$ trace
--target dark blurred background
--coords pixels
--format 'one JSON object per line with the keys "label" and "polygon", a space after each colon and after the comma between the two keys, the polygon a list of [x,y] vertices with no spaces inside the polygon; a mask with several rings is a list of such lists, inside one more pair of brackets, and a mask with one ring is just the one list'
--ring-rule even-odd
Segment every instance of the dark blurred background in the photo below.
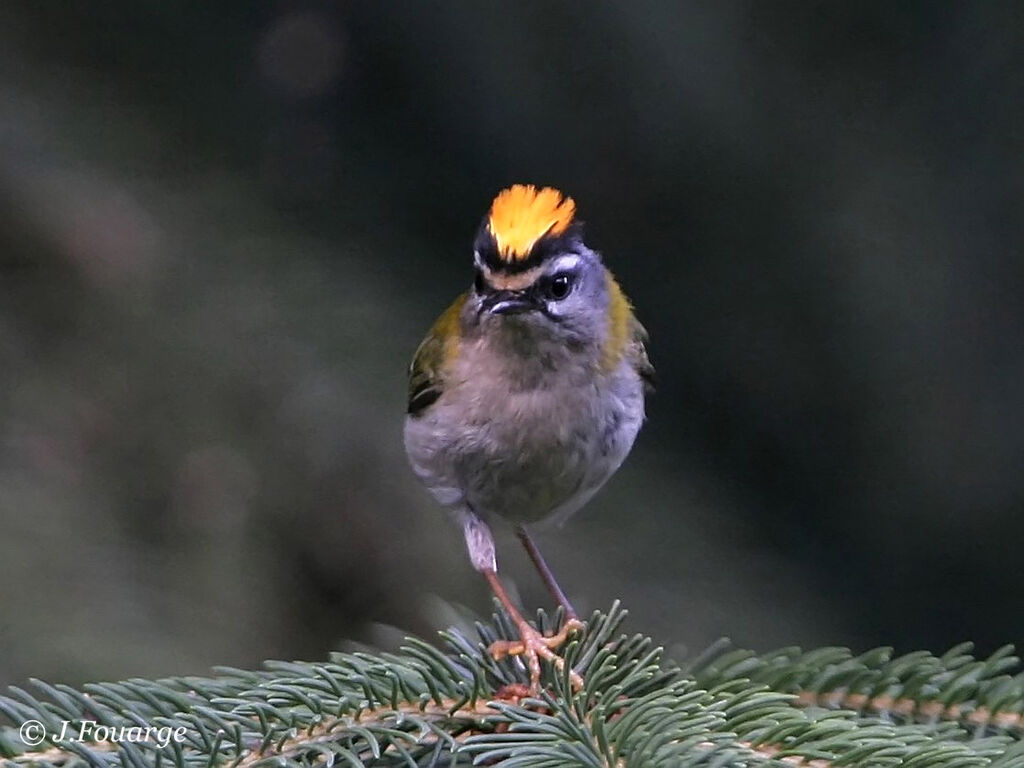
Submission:
{"label": "dark blurred background", "polygon": [[[568,191],[649,329],[662,384],[632,458],[583,514],[538,537],[572,597],[587,612],[621,598],[632,611],[631,628],[695,650],[726,634],[743,646],[840,644],[938,650],[971,638],[987,653],[1003,642],[1024,642],[1024,317],[1021,206],[1024,165],[1024,8],[1018,3],[699,3],[177,2],[38,0],[0,3],[0,683],[199,673],[215,662],[250,667],[264,658],[320,658],[346,640],[385,645],[491,609],[486,587],[469,566],[460,537],[410,475],[402,447],[406,363],[434,317],[470,281],[470,241],[495,191],[512,182],[551,184]],[[513,538],[501,532],[501,566],[529,606],[549,603]]]}

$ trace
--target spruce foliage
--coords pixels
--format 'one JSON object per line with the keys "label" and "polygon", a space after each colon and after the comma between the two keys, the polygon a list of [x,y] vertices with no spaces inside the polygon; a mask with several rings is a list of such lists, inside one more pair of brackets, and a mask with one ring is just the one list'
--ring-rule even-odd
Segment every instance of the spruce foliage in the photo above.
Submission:
{"label": "spruce foliage", "polygon": [[[567,676],[546,665],[540,697],[528,697],[527,674],[517,659],[492,660],[485,648],[496,639],[514,637],[514,628],[503,613],[478,626],[474,638],[453,629],[443,634],[444,649],[411,638],[399,654],[338,653],[324,663],[270,662],[259,672],[219,667],[212,676],[91,684],[79,689],[32,680],[31,690],[12,688],[0,707],[9,724],[0,726],[0,757],[10,766],[110,766],[114,768],[237,766],[501,766],[505,768],[607,768],[698,766],[865,766],[921,768],[1024,767],[1024,674],[1009,647],[982,661],[971,656],[967,643],[938,657],[924,652],[895,657],[884,647],[856,656],[841,647],[807,651],[791,648],[760,655],[719,645],[683,665],[668,661],[648,637],[620,633],[625,613],[616,604],[608,613],[594,613],[585,632],[565,648],[566,658],[585,678],[583,690],[573,691]],[[50,740],[29,748],[17,728],[29,719],[43,723]],[[181,740],[138,739],[145,727],[179,729]],[[552,630],[562,617],[538,614],[541,629]],[[77,737],[85,723],[91,738],[58,738],[61,732]]]}

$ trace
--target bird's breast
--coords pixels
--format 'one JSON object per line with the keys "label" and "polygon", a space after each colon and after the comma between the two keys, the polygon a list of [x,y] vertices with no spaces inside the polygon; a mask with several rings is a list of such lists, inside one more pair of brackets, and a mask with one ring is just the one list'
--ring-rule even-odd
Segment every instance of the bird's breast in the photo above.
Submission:
{"label": "bird's breast", "polygon": [[424,418],[407,423],[406,441],[414,466],[442,502],[454,506],[464,504],[483,516],[495,515],[530,523],[582,503],[605,481],[627,455],[644,414],[641,387],[602,373],[594,367],[563,362],[555,369],[521,367],[510,371],[507,360],[496,360],[479,349],[477,354],[465,354],[450,376],[444,394]]}

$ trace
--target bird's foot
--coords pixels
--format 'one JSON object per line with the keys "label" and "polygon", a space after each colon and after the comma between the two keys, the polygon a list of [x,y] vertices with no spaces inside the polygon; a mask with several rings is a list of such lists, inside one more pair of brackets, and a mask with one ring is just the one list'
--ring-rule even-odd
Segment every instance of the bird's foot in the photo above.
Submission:
{"label": "bird's foot", "polygon": [[[523,656],[530,675],[530,692],[534,695],[539,692],[540,674],[540,658],[551,661],[560,673],[565,667],[565,660],[553,651],[566,643],[570,633],[582,630],[585,624],[575,618],[567,620],[559,632],[549,637],[543,635],[531,625],[524,621],[518,624],[520,639],[515,641],[503,640],[494,642],[487,651],[494,659],[499,661],[509,656]],[[576,671],[570,669],[569,678],[574,691],[583,687],[583,679]]]}

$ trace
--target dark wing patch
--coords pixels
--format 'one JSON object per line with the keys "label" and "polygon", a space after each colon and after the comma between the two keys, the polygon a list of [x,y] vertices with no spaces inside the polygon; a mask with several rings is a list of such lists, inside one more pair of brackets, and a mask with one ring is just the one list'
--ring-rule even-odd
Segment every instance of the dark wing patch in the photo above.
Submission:
{"label": "dark wing patch", "polygon": [[649,358],[646,347],[648,336],[647,332],[641,323],[634,318],[633,337],[632,343],[633,349],[633,364],[644,385],[645,394],[650,395],[655,392],[657,381],[656,371]]}
{"label": "dark wing patch", "polygon": [[439,399],[443,391],[441,387],[427,380],[424,380],[416,384],[410,383],[407,408],[408,415],[417,415],[419,414]]}

